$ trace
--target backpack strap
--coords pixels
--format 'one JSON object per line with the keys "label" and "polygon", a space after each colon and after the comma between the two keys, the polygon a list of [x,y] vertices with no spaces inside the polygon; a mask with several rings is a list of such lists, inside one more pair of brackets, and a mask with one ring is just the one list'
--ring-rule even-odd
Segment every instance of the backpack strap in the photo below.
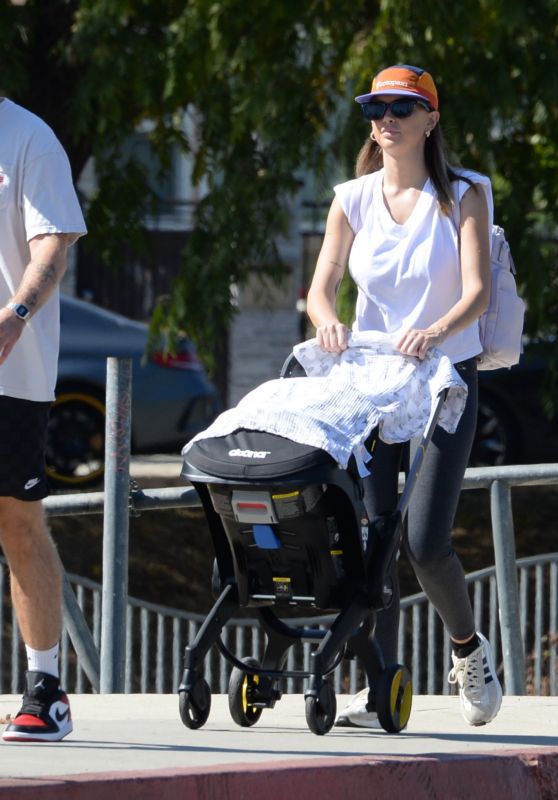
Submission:
{"label": "backpack strap", "polygon": [[457,180],[452,183],[452,186],[454,198],[450,218],[456,231],[458,242],[458,251],[460,244],[460,199],[459,184],[463,181]]}
{"label": "backpack strap", "polygon": [[508,242],[506,238],[505,231],[499,225],[493,225],[492,231],[491,250],[491,263],[495,262],[503,266],[507,266],[514,276],[517,274],[515,265]]}
{"label": "backpack strap", "polygon": [[454,221],[458,230],[460,226],[460,203],[465,193],[470,187],[470,183],[462,178],[467,178],[484,191],[488,209],[488,232],[490,237],[494,221],[494,204],[490,179],[488,177],[472,171],[464,170],[460,170],[458,180],[451,183],[454,188],[454,209],[456,213]]}

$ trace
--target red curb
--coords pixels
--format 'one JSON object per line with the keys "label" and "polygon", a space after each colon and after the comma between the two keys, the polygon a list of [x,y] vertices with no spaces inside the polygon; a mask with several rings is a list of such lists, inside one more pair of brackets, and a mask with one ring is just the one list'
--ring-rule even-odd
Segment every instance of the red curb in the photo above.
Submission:
{"label": "red curb", "polygon": [[558,797],[558,749],[502,751],[496,754],[438,755],[423,757],[364,757],[330,758],[258,764],[223,765],[214,767],[130,772],[97,773],[32,779],[0,779],[0,797],[12,800],[144,800],[254,800],[257,796],[269,800],[337,800],[351,796],[371,800],[466,800],[473,798],[496,800],[553,800]]}

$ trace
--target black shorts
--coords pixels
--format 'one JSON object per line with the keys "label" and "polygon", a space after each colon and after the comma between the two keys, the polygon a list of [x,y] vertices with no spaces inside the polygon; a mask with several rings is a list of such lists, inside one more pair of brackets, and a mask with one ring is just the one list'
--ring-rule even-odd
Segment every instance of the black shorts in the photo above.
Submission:
{"label": "black shorts", "polygon": [[50,402],[37,402],[0,395],[0,495],[27,501],[41,500],[48,495],[48,484],[45,469],[45,452]]}

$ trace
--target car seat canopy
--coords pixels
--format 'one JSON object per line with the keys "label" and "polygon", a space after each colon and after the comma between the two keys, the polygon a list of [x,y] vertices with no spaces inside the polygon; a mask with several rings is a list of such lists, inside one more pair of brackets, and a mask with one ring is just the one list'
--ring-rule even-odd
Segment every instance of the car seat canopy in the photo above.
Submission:
{"label": "car seat canopy", "polygon": [[186,454],[184,472],[190,465],[203,472],[220,478],[237,479],[270,479],[296,473],[324,465],[335,466],[335,460],[323,450],[306,444],[301,444],[280,436],[266,432],[244,429],[238,429],[229,435],[197,440]]}

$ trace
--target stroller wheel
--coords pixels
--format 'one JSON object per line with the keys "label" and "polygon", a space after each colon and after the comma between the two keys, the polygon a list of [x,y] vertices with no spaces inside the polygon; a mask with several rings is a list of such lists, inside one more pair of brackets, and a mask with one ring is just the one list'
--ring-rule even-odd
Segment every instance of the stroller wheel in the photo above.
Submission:
{"label": "stroller wheel", "polygon": [[408,723],[412,705],[412,680],[410,671],[405,666],[397,664],[386,667],[379,678],[376,693],[376,707],[380,724],[387,732],[396,733],[404,729]]}
{"label": "stroller wheel", "polygon": [[319,691],[318,697],[310,695],[305,698],[305,708],[306,720],[309,728],[315,735],[324,735],[330,730],[334,723],[336,712],[336,698],[334,690],[330,682],[324,681]]}
{"label": "stroller wheel", "polygon": [[[261,679],[259,675],[249,675],[234,666],[229,681],[228,694],[230,711],[233,721],[242,727],[249,727],[255,724],[259,719],[263,709],[252,704],[254,696]],[[259,668],[260,664],[256,659],[248,657],[241,660],[247,667]]]}
{"label": "stroller wheel", "polygon": [[197,729],[203,726],[208,719],[211,705],[211,693],[210,688],[205,679],[200,677],[194,683],[192,690],[179,692],[179,708],[181,719],[185,726],[191,729]]}

